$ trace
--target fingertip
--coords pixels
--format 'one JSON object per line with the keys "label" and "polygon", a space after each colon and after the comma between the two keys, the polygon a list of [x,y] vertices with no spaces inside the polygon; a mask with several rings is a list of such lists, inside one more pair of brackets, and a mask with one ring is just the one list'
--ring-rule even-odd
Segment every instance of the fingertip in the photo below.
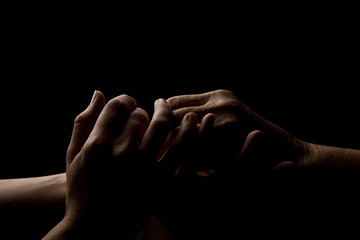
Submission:
{"label": "fingertip", "polygon": [[174,107],[176,106],[178,102],[178,98],[176,97],[171,97],[165,100],[168,105],[173,108]]}
{"label": "fingertip", "polygon": [[251,139],[251,141],[257,140],[263,137],[264,135],[265,134],[261,131],[259,130],[255,130],[251,132],[250,132],[247,137],[247,138]]}
{"label": "fingertip", "polygon": [[101,91],[95,90],[92,96],[90,103],[86,109],[76,117],[75,122],[90,121],[92,121],[98,117],[101,111],[105,105],[105,99],[104,95]]}
{"label": "fingertip", "polygon": [[120,98],[122,98],[126,100],[126,102],[130,103],[130,106],[131,104],[134,108],[134,110],[137,106],[137,102],[136,99],[132,97],[127,94],[124,94],[120,95]]}
{"label": "fingertip", "polygon": [[168,104],[165,99],[161,98],[160,98],[156,100],[155,99],[154,106],[155,111],[158,107],[165,106],[170,109],[171,109],[169,105]]}
{"label": "fingertip", "polygon": [[168,104],[166,100],[164,98],[160,98],[156,100],[155,103],[161,103]]}
{"label": "fingertip", "polygon": [[294,162],[288,161],[282,161],[284,162],[280,162],[279,164],[272,168],[272,172],[278,172],[276,173],[283,172],[295,169],[296,168],[296,164]]}
{"label": "fingertip", "polygon": [[88,137],[92,130],[101,112],[105,105],[105,99],[104,95],[101,91],[95,90],[92,97],[91,101],[88,107],[81,113],[75,118],[74,123],[72,136],[70,144],[67,152],[69,159],[73,159],[78,153]]}
{"label": "fingertip", "polygon": [[148,113],[143,109],[139,107],[138,107],[132,112],[137,112],[139,116],[148,122],[150,121],[150,118]]}
{"label": "fingertip", "polygon": [[253,150],[261,147],[262,145],[262,140],[264,135],[262,131],[258,130],[254,130],[248,134],[242,147],[240,153],[239,151],[238,157]]}
{"label": "fingertip", "polygon": [[188,124],[193,127],[195,127],[193,126],[197,127],[198,119],[196,114],[192,112],[187,113],[184,117],[183,122],[183,124]]}
{"label": "fingertip", "polygon": [[211,113],[209,113],[205,115],[202,120],[202,125],[203,123],[208,124],[212,124],[215,120],[215,114]]}
{"label": "fingertip", "polygon": [[90,103],[88,107],[92,107],[94,105],[98,104],[100,102],[105,102],[105,98],[103,93],[101,91],[97,90],[95,90],[92,96]]}
{"label": "fingertip", "polygon": [[199,135],[201,136],[205,136],[206,135],[213,129],[213,125],[215,121],[215,114],[211,113],[209,113],[205,115],[202,120],[201,123],[199,131]]}
{"label": "fingertip", "polygon": [[154,108],[153,119],[158,119],[156,120],[162,122],[166,122],[170,125],[172,125],[173,115],[172,109],[170,107],[166,102],[166,100],[162,98],[158,99],[154,102]]}
{"label": "fingertip", "polygon": [[105,108],[107,108],[107,110],[112,109],[110,110],[115,110],[115,112],[123,112],[126,116],[137,108],[137,101],[132,97],[126,94],[122,94],[118,96],[114,98],[113,98],[106,103]]}
{"label": "fingertip", "polygon": [[100,91],[99,90],[95,90],[94,94],[96,98],[96,102],[100,105],[100,104],[104,106],[106,101],[105,98],[104,94]]}

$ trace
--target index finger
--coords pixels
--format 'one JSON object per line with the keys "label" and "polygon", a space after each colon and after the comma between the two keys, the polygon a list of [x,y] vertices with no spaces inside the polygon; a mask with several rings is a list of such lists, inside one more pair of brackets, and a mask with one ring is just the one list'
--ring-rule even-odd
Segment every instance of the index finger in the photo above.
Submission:
{"label": "index finger", "polygon": [[164,143],[171,130],[172,120],[172,113],[171,109],[168,105],[164,99],[160,99],[154,102],[154,114],[149,126],[143,138],[142,146],[145,153],[146,152],[151,159],[155,159]]}
{"label": "index finger", "polygon": [[80,151],[85,142],[89,136],[102,110],[105,104],[105,98],[103,94],[99,91],[95,91],[91,102],[87,109],[77,116],[74,122],[73,132],[67,153],[67,157],[72,160]]}

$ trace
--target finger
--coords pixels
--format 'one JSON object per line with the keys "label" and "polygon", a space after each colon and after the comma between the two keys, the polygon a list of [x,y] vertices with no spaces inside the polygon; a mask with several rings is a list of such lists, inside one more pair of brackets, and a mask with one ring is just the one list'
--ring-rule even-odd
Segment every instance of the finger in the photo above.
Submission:
{"label": "finger", "polygon": [[148,128],[143,138],[141,147],[143,152],[152,160],[154,160],[160,151],[166,139],[170,132],[172,123],[172,111],[170,107],[164,99],[158,99],[154,104],[154,113],[152,119]]}
{"label": "finger", "polygon": [[273,172],[282,173],[286,171],[292,170],[296,168],[296,166],[294,162],[288,161],[282,161],[284,162],[280,162],[279,164],[272,168],[272,170]]}
{"label": "finger", "polygon": [[81,113],[75,118],[72,136],[68,149],[67,153],[67,157],[71,162],[75,156],[79,153],[82,147],[89,136],[105,104],[105,98],[103,94],[99,91],[95,91],[92,98],[90,105]]}
{"label": "finger", "polygon": [[103,137],[109,139],[113,139],[118,137],[122,131],[124,126],[127,121],[129,114],[134,110],[135,110],[137,105],[135,99],[127,95],[123,94],[111,100],[106,104],[99,117],[90,136],[91,137]]}
{"label": "finger", "polygon": [[134,149],[138,148],[145,133],[149,122],[149,118],[148,114],[144,110],[140,108],[136,108],[135,110],[130,113],[123,130],[115,140],[115,144],[113,156],[117,157],[121,156],[125,153]]}
{"label": "finger", "polygon": [[173,176],[176,171],[180,166],[185,159],[187,154],[189,154],[193,145],[196,140],[197,136],[197,119],[196,114],[192,113],[188,113],[184,118],[181,125],[179,132],[174,140],[173,144],[170,147],[158,164],[160,171],[167,176]]}
{"label": "finger", "polygon": [[238,160],[242,160],[238,162],[240,162],[248,167],[256,167],[260,169],[266,170],[273,169],[275,172],[279,169],[286,168],[291,165],[289,161],[285,161],[281,160],[281,152],[285,149],[281,149],[280,152],[277,150],[276,146],[273,145],[275,140],[267,137],[269,136],[264,134],[259,130],[256,130],[249,133],[246,139],[242,149],[238,155]]}
{"label": "finger", "polygon": [[244,142],[241,146],[242,146],[236,157],[233,168],[235,169],[239,167],[244,170],[248,171],[256,169],[264,169],[267,164],[268,157],[265,152],[266,152],[264,141],[264,134],[259,130],[254,130],[248,134]]}
{"label": "finger", "polygon": [[199,136],[204,138],[211,133],[213,129],[213,125],[215,121],[215,114],[211,113],[209,113],[204,116],[201,122],[201,124],[199,130]]}
{"label": "finger", "polygon": [[259,149],[260,142],[263,138],[263,133],[259,130],[254,130],[248,134],[245,140],[244,144],[242,148],[239,152],[237,156],[237,159],[240,159],[245,157],[248,155],[252,154],[258,147]]}
{"label": "finger", "polygon": [[198,120],[200,120],[208,113],[206,108],[202,106],[199,106],[195,107],[187,107],[178,109],[173,111],[173,117],[175,126],[179,125],[186,114],[192,112],[196,114],[198,118]]}
{"label": "finger", "polygon": [[190,175],[201,169],[202,172],[205,168],[206,171],[210,169],[211,161],[207,161],[209,160],[206,154],[209,152],[209,146],[211,149],[211,144],[210,146],[209,142],[212,142],[213,136],[211,136],[213,132],[213,124],[215,120],[215,115],[211,113],[209,113],[203,118],[199,127],[199,140],[197,143],[197,149],[201,152],[201,156],[192,158],[191,161],[186,161],[182,167],[181,174],[186,175]]}
{"label": "finger", "polygon": [[198,106],[203,105],[209,100],[210,96],[210,94],[208,93],[205,93],[201,94],[195,94],[176,96],[172,97],[166,100],[170,107],[174,110],[186,107]]}

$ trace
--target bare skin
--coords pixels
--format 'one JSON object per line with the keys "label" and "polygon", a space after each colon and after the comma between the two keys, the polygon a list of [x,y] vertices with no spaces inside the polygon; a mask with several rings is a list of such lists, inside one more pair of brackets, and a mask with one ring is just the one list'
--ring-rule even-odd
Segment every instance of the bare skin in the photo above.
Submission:
{"label": "bare skin", "polygon": [[[360,150],[325,146],[302,141],[278,126],[268,121],[253,111],[239,100],[234,94],[226,90],[218,90],[202,94],[177,96],[168,99],[167,101],[172,109],[175,117],[175,121],[180,122],[185,114],[189,112],[193,112],[197,114],[199,121],[203,119],[207,124],[203,124],[199,134],[205,135],[212,131],[220,131],[225,130],[234,136],[230,135],[229,140],[236,139],[240,142],[247,138],[249,142],[253,142],[254,138],[262,137],[264,134],[268,136],[268,145],[273,146],[273,153],[278,155],[279,162],[273,165],[286,161],[288,165],[292,163],[302,167],[318,167],[342,169],[354,171],[360,171]],[[32,205],[47,203],[48,204],[63,204],[65,201],[66,180],[65,173],[61,173],[55,175],[21,179],[12,179],[0,180],[0,188],[1,196],[7,196],[0,199],[0,206],[4,207],[27,204]],[[153,122],[164,123],[162,127],[164,132],[168,132],[170,123],[169,110],[166,117],[159,111],[155,111]],[[81,118],[87,118],[87,111],[80,115],[76,121],[78,128],[84,128],[85,131],[90,131],[81,125]],[[240,144],[235,146],[233,154],[238,154]],[[285,152],[282,146],[287,146],[290,150]],[[71,148],[76,148],[72,146],[78,143],[71,143]],[[204,129],[211,125],[212,129]],[[216,141],[220,142],[224,139],[217,139]],[[257,129],[260,131],[251,132]],[[52,191],[48,191],[50,186]],[[154,128],[148,131],[154,131]],[[144,137],[149,137],[149,134]]]}
{"label": "bare skin", "polygon": [[[80,201],[98,202],[100,207],[106,205],[99,196],[106,194],[104,191],[90,194],[91,187],[101,183],[90,180],[103,175],[83,167],[88,166],[92,169],[91,161],[84,157],[85,153],[97,156],[97,147],[108,147],[112,150],[109,159],[118,159],[125,154],[114,151],[120,146],[126,146],[123,151],[136,155],[146,155],[150,162],[158,159],[159,163],[158,167],[170,176],[177,175],[182,171],[194,171],[201,176],[206,177],[217,171],[221,171],[232,166],[226,159],[234,159],[243,167],[253,166],[276,170],[289,167],[332,169],[358,173],[360,169],[360,150],[340,148],[320,145],[302,141],[278,126],[266,120],[240,101],[232,92],[225,90],[218,90],[202,94],[175,96],[165,101],[161,100],[156,101],[154,116],[150,123],[147,114],[133,103],[128,96],[123,96],[127,102],[124,106],[120,104],[120,108],[125,107],[125,112],[115,114],[115,119],[126,122],[129,117],[137,119],[135,126],[123,124],[124,132],[120,132],[108,138],[102,138],[104,129],[113,132],[116,125],[111,124],[114,118],[106,113],[115,106],[105,109],[105,98],[100,92],[96,93],[89,107],[75,119],[72,141],[69,146],[67,157],[68,167],[72,181],[67,183],[65,173],[35,178],[0,180],[0,188],[1,196],[8,196],[0,200],[0,206],[14,206],[44,204],[53,205],[64,204],[67,193],[67,209],[65,217],[44,239],[68,239],[80,233],[84,233],[85,226],[93,226],[94,223],[84,222],[82,217],[88,213],[98,213],[99,209],[92,204],[84,209],[87,204],[76,204]],[[121,179],[130,179],[135,176],[148,176],[147,172],[124,163],[123,168],[131,171]],[[176,128],[181,126],[175,139],[171,141],[171,148],[166,147],[160,150],[172,127]],[[109,187],[105,190],[113,193],[115,183],[121,186],[121,180],[105,176],[104,180]],[[138,226],[144,226],[150,218],[151,213],[145,210],[139,214],[141,220],[133,223]],[[190,158],[185,154],[191,150],[191,145],[196,145],[198,154]],[[113,230],[100,225],[101,231],[95,234],[114,234]],[[136,228],[126,233],[117,231],[114,233],[134,236],[140,231]],[[70,191],[69,189],[82,189],[86,192]],[[99,162],[100,158],[94,156],[94,162]],[[131,192],[123,191],[132,199]],[[199,160],[200,156],[205,156],[206,161]],[[140,183],[138,189],[147,188]],[[95,170],[103,169],[96,164]],[[218,158],[225,153],[226,158]],[[219,162],[219,159],[225,159],[225,162]],[[128,142],[127,138],[136,140]],[[259,155],[265,151],[267,155]],[[126,110],[127,106],[133,110]],[[190,160],[183,164],[185,159]]]}
{"label": "bare skin", "polygon": [[[164,160],[157,164],[155,160],[165,140],[170,133],[172,117],[171,110],[165,100],[161,99],[155,102],[155,110],[152,121],[148,125],[149,117],[145,111],[137,107],[134,99],[126,95],[122,95],[111,100],[105,104],[104,96],[99,92],[97,92],[88,108],[75,119],[73,134],[67,153],[67,167],[66,210],[65,217],[42,239],[79,239],[87,236],[103,238],[118,237],[124,239],[132,239],[137,236],[151,217],[152,189],[156,189],[159,177],[170,176],[179,166],[180,162]],[[192,138],[197,136],[197,119],[195,114],[189,113],[184,116],[178,136],[175,138],[174,145],[183,150],[188,147]],[[161,170],[161,174],[153,175]]]}
{"label": "bare skin", "polygon": [[66,180],[65,173],[61,173],[53,175],[37,177],[10,179],[0,180],[0,191],[1,195],[0,202],[0,207],[4,207],[31,206],[38,206],[42,205],[55,206],[59,206],[64,205],[65,201],[66,184]]}
{"label": "bare skin", "polygon": [[319,168],[334,169],[354,171],[360,172],[360,150],[356,149],[350,149],[319,145],[302,141],[291,134],[282,128],[265,119],[239,100],[232,92],[225,90],[218,90],[202,94],[188,95],[170,97],[167,101],[173,110],[175,121],[179,121],[187,112],[193,112],[197,114],[199,119],[209,113],[215,114],[215,120],[213,126],[213,134],[209,135],[216,144],[225,143],[220,146],[228,152],[230,156],[236,155],[240,146],[242,146],[249,134],[255,130],[259,130],[262,134],[257,133],[250,135],[250,139],[262,135],[268,149],[271,149],[271,154],[275,156],[276,162],[266,163],[272,168],[283,162],[292,163],[299,167],[308,168],[314,167]]}

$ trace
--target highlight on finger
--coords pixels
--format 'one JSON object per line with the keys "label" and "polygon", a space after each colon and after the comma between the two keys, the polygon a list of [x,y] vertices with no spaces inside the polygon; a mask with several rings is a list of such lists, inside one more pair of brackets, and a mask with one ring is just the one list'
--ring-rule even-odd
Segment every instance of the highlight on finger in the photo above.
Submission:
{"label": "highlight on finger", "polygon": [[187,107],[198,106],[202,105],[206,103],[210,97],[211,96],[207,93],[202,93],[204,94],[195,94],[185,95],[175,96],[170,98],[166,100],[170,107],[174,110],[181,108]]}
{"label": "highlight on finger", "polygon": [[203,118],[200,125],[199,132],[199,136],[202,137],[208,135],[213,129],[213,125],[215,121],[215,114],[211,113],[207,113]]}
{"label": "highlight on finger", "polygon": [[137,108],[137,104],[135,99],[125,94],[124,94],[110,100],[105,106],[100,115],[94,127],[93,134],[97,135],[101,134],[105,136],[117,136],[122,130],[131,112]]}
{"label": "highlight on finger", "polygon": [[93,95],[92,99],[88,107],[81,113],[75,118],[71,140],[67,152],[67,157],[68,161],[72,161],[74,158],[80,151],[90,134],[93,129],[96,122],[101,112],[105,105],[105,98],[102,92],[96,90]]}
{"label": "highlight on finger", "polygon": [[149,158],[156,161],[156,157],[159,153],[167,138],[171,130],[172,124],[172,110],[164,99],[159,99],[154,102],[154,113],[152,119],[146,132],[143,139],[141,148]]}
{"label": "highlight on finger", "polygon": [[250,153],[255,150],[257,146],[258,147],[260,139],[261,140],[262,140],[264,133],[259,130],[254,130],[248,134],[242,147],[238,154],[237,158],[239,159],[243,156]]}
{"label": "highlight on finger", "polygon": [[91,122],[95,123],[101,112],[105,105],[105,97],[101,91],[96,90],[93,94],[91,101],[87,108],[75,118],[74,122],[75,124],[85,122]]}
{"label": "highlight on finger", "polygon": [[137,149],[140,145],[149,123],[149,118],[148,114],[144,110],[140,108],[136,108],[135,110],[130,113],[125,125],[121,133],[115,138],[114,143],[116,144],[113,155],[117,156],[121,156],[123,152],[127,152],[131,149]]}

